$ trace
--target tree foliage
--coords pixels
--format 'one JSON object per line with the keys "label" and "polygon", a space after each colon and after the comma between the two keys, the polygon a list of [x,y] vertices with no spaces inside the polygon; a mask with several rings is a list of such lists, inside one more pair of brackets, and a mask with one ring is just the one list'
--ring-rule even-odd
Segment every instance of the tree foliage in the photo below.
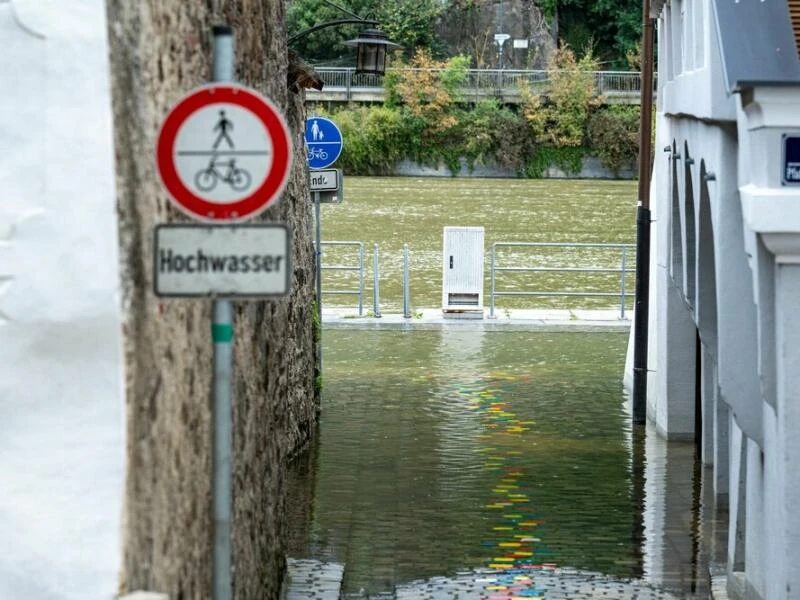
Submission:
{"label": "tree foliage", "polygon": [[[361,16],[377,19],[393,41],[402,45],[405,56],[410,59],[419,47],[429,50],[433,56],[443,57],[467,53],[478,68],[491,64],[497,51],[492,36],[497,30],[498,0],[334,0],[339,4]],[[634,52],[641,35],[641,0],[505,0],[505,27],[512,31],[514,27],[513,18],[527,20],[519,15],[530,14],[524,11],[534,7],[536,14],[544,14],[552,37],[561,40],[579,52],[592,45],[600,63],[616,68],[626,68],[626,56]],[[294,49],[306,59],[333,61],[352,60],[353,51],[340,43],[355,36],[360,29],[357,25],[320,30],[294,44]],[[319,0],[292,0],[288,5],[286,20],[290,36],[319,23],[348,17],[340,11]],[[448,22],[455,37],[449,36],[446,43],[437,32],[437,23]],[[525,35],[535,39],[537,32],[529,31]]]}
{"label": "tree foliage", "polygon": [[420,49],[416,53],[410,63],[408,68],[397,71],[396,80],[393,84],[392,95],[399,99],[407,113],[413,118],[420,119],[426,123],[426,132],[432,134],[438,133],[455,125],[456,120],[452,109],[459,99],[461,86],[466,78],[468,58],[458,57],[445,61],[436,61],[428,51]]}
{"label": "tree foliage", "polygon": [[626,56],[634,50],[641,37],[641,15],[642,5],[640,0],[536,0],[554,24],[550,25],[558,32],[558,37],[571,47],[581,51],[590,46],[595,47],[599,62],[618,68],[627,66]]}
{"label": "tree foliage", "polygon": [[584,144],[587,121],[590,113],[600,105],[594,71],[598,69],[597,59],[593,55],[591,49],[579,60],[567,45],[555,51],[551,58],[548,70],[550,82],[544,97],[529,90],[523,90],[523,114],[537,143],[557,147],[580,146]]}
{"label": "tree foliage", "polygon": [[618,175],[621,169],[637,157],[639,145],[640,113],[639,106],[615,105],[606,107],[595,112],[591,117],[588,124],[588,140],[602,164]]}
{"label": "tree foliage", "polygon": [[[394,0],[388,3],[377,0],[336,0],[337,4],[364,18],[376,19],[392,41],[401,45],[406,56],[412,56],[418,47],[436,51],[439,47],[434,30],[435,20],[444,8],[444,4],[436,0]],[[316,31],[293,44],[293,48],[306,59],[320,60],[343,60],[352,56],[353,52],[341,43],[356,36],[363,26],[354,25],[333,27]],[[287,6],[287,27],[290,36],[321,23],[351,17],[320,0],[294,0]]]}
{"label": "tree foliage", "polygon": [[444,5],[436,0],[396,0],[391,2],[378,2],[376,7],[380,26],[388,35],[391,40],[401,45],[404,53],[408,57],[413,56],[418,49],[426,49],[436,55],[442,55],[443,49],[435,33],[434,25],[437,18],[443,11]]}
{"label": "tree foliage", "polygon": [[[300,55],[309,60],[344,61],[353,62],[354,50],[342,44],[346,40],[354,38],[362,27],[355,26],[340,26],[327,28],[316,31],[294,42],[291,47]],[[289,37],[322,23],[348,18],[349,16],[319,0],[294,0],[288,4],[286,16],[287,30]],[[373,8],[374,0],[347,0],[341,4],[359,15],[363,15]]]}

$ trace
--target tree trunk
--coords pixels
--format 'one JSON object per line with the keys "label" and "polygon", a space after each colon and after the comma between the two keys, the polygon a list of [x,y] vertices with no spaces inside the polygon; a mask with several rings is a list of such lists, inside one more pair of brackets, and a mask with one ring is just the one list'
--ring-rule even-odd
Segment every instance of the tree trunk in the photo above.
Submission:
{"label": "tree trunk", "polygon": [[557,0],[554,4],[553,12],[552,29],[553,44],[555,49],[559,47],[559,23],[558,4]]}
{"label": "tree trunk", "polygon": [[278,300],[238,302],[235,309],[234,387],[234,533],[235,597],[239,599],[276,598],[284,564],[284,479],[287,460],[313,436],[318,409],[314,388],[315,352],[313,338],[314,257],[303,144],[304,114],[303,96],[287,93],[287,55],[283,0],[107,0],[112,69],[125,339],[128,437],[122,592],[144,589],[168,593],[171,600],[191,600],[211,597],[210,410],[212,362],[211,301],[202,300],[157,299],[153,293],[152,229],[156,223],[188,220],[171,205],[155,173],[154,146],[158,128],[169,108],[187,91],[207,81],[210,72],[212,24],[226,23],[234,27],[238,80],[271,98],[287,117],[295,145],[293,172],[283,198],[263,215],[263,220],[286,223],[291,232],[293,275],[290,296]]}

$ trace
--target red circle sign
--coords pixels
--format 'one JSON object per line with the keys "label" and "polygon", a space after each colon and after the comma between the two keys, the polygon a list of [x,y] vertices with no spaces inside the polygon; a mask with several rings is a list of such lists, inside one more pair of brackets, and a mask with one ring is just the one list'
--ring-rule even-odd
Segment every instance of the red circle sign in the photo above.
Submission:
{"label": "red circle sign", "polygon": [[189,215],[206,221],[227,222],[241,221],[263,210],[279,197],[288,180],[292,161],[292,147],[290,133],[283,117],[272,102],[250,89],[230,83],[207,85],[191,92],[179,101],[168,114],[162,125],[157,139],[156,156],[159,175],[169,195],[179,208]]}

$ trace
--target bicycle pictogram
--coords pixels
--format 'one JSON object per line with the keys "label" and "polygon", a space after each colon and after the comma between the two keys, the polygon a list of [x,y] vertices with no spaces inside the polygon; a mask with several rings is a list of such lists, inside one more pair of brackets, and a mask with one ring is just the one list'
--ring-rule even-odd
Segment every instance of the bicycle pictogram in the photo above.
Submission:
{"label": "bicycle pictogram", "polygon": [[[199,191],[210,192],[221,182],[229,185],[232,190],[239,192],[247,190],[252,182],[252,177],[249,171],[237,166],[235,158],[222,159],[221,156],[229,156],[242,153],[236,151],[234,143],[230,133],[234,128],[234,124],[226,114],[226,110],[219,110],[219,119],[211,132],[218,134],[209,152],[200,151],[195,153],[201,155],[211,155],[208,165],[197,172],[194,177],[194,182]],[[228,150],[218,149],[224,140]]]}
{"label": "bicycle pictogram", "polygon": [[328,154],[323,149],[319,148],[309,148],[307,155],[308,159],[312,159],[325,160],[328,158]]}
{"label": "bicycle pictogram", "polygon": [[[248,171],[236,166],[236,159],[232,158],[228,160],[218,161],[215,153],[211,158],[207,167],[197,172],[195,176],[195,183],[198,189],[205,192],[213,190],[219,181],[226,183],[235,191],[244,191],[250,186],[252,178]],[[227,168],[227,170],[221,171],[217,169],[221,166]]]}

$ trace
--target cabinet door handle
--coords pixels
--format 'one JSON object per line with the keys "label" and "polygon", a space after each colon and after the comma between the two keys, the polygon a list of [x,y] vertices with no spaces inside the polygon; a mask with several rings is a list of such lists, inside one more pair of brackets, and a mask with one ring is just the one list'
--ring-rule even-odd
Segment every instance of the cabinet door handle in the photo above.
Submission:
{"label": "cabinet door handle", "polygon": [[453,269],[453,258],[452,254],[449,258],[449,268],[452,269]]}

